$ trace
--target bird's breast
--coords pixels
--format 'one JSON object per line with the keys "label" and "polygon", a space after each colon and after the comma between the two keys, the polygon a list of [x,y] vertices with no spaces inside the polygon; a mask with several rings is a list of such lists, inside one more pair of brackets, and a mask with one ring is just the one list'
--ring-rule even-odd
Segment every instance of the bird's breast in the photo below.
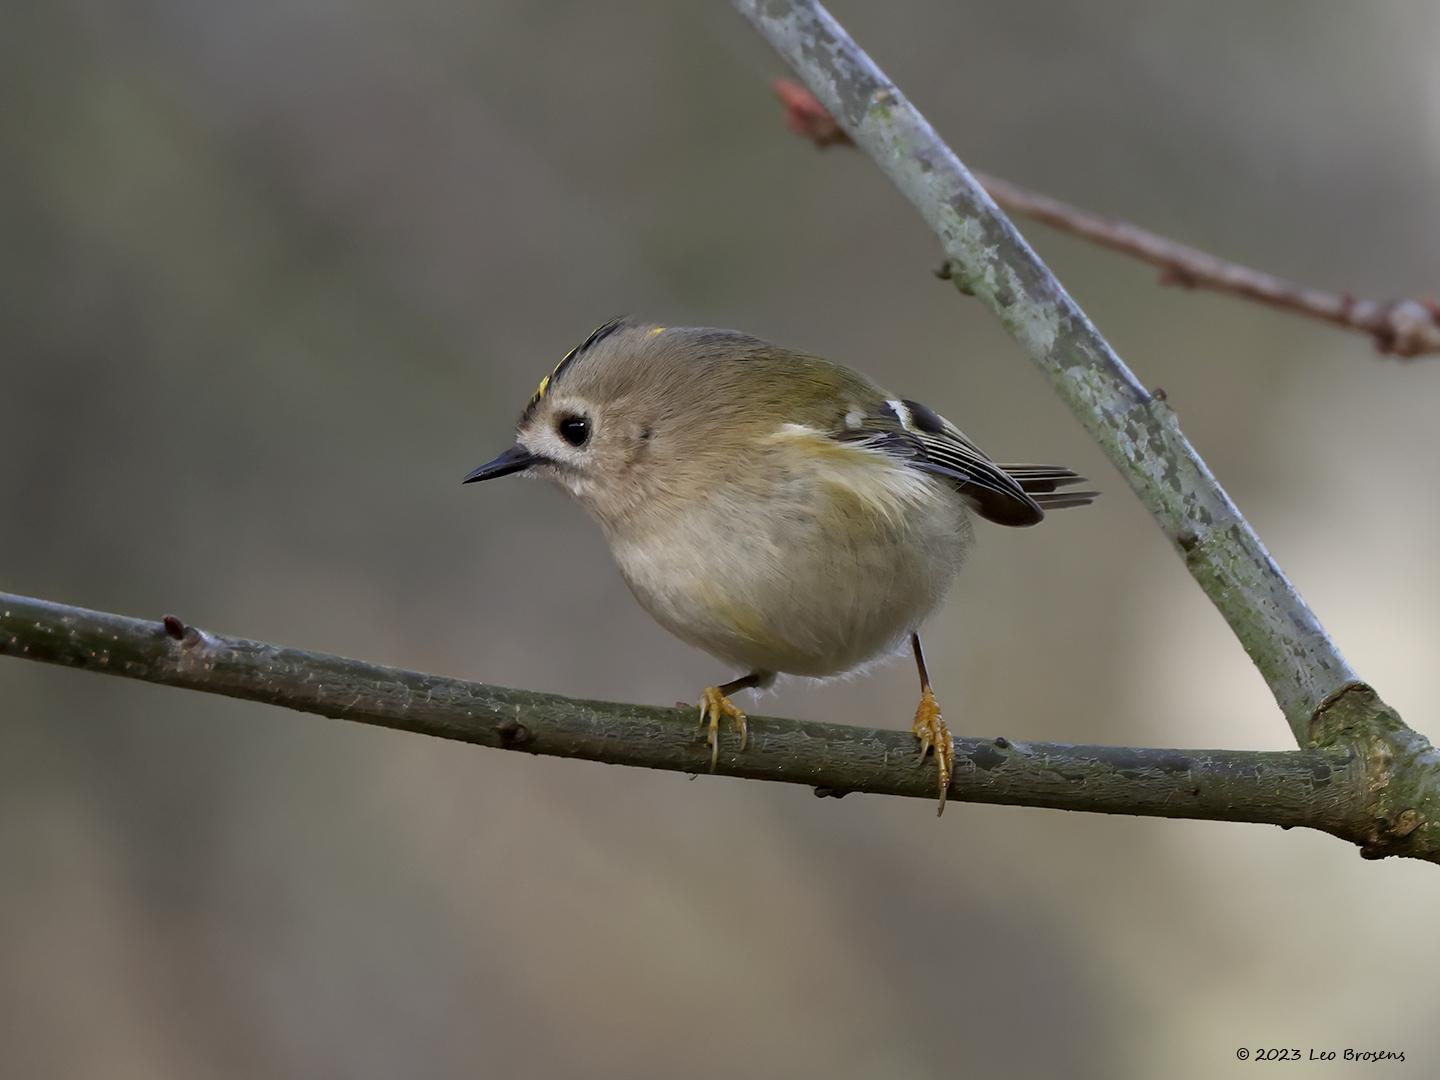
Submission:
{"label": "bird's breast", "polygon": [[661,624],[682,639],[740,667],[821,677],[845,672],[897,646],[940,603],[970,541],[970,523],[962,504],[946,486],[872,451],[827,441],[821,454],[764,456],[742,475],[712,480],[681,513],[639,513],[607,534],[621,571],[638,600]]}

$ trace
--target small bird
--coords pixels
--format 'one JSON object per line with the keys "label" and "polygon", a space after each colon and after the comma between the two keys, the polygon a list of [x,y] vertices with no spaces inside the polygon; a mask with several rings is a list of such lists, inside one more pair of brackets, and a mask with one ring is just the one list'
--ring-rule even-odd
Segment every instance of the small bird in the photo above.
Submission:
{"label": "small bird", "polygon": [[598,327],[544,378],[518,420],[515,445],[464,477],[465,484],[521,472],[550,479],[569,491],[598,521],[631,592],[657,621],[676,636],[745,672],[734,680],[703,689],[698,710],[715,768],[722,716],[734,722],[742,752],[747,740],[746,715],[728,697],[740,689],[768,687],[780,673],[822,678],[848,673],[910,645],[917,666],[922,696],[913,722],[921,764],[933,750],[942,813],[954,763],[954,744],[930,684],[918,628],[940,603],[972,542],[972,514],[1004,526],[1034,526],[1048,510],[1089,504],[1097,492],[1061,490],[1084,479],[1062,466],[996,464],[950,422],[919,402],[896,397],[842,366],[726,329],[667,327],[617,318]]}

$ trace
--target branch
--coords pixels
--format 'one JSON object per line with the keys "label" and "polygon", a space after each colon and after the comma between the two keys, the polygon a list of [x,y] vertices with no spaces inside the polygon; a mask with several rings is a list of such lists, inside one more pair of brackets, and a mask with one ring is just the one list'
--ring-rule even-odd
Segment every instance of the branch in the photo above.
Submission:
{"label": "branch", "polygon": [[1187,439],[1169,405],[1151,396],[1005,216],[915,108],[815,0],[731,0],[792,67],[825,108],[916,207],[941,241],[955,285],[991,309],[1115,464],[1175,546],[1265,678],[1300,745],[1309,744],[1313,716],[1323,703],[1361,682]]}
{"label": "branch", "polygon": [[[1252,300],[1270,307],[1319,320],[1370,336],[1379,353],[1409,358],[1440,353],[1440,302],[1405,299],[1382,302],[1310,288],[1215,256],[1120,220],[1100,216],[993,176],[974,171],[973,176],[999,206],[1160,268],[1159,284],[1206,289]],[[788,79],[775,79],[773,87],[785,108],[786,127],[821,147],[855,144],[809,90]]]}
{"label": "branch", "polygon": [[[692,711],[584,700],[424,674],[201,631],[173,616],[150,622],[0,592],[0,654],[285,707],[294,710],[497,748],[696,774],[708,770],[709,753]],[[1147,816],[1252,822],[1318,829],[1371,849],[1378,825],[1368,813],[1364,764],[1345,748],[1286,752],[1146,749],[958,738],[957,766],[949,797],[967,801]],[[810,785],[819,794],[837,796],[858,792],[934,799],[933,771],[918,767],[910,733],[751,716],[749,745],[743,754],[723,746],[716,772],[730,776]],[[1440,862],[1440,837],[1405,853]]]}
{"label": "branch", "polygon": [[920,212],[942,244],[951,278],[961,292],[975,297],[995,314],[1118,468],[1170,540],[1260,671],[1301,747],[1346,747],[1365,771],[1365,811],[1374,829],[1363,850],[1373,856],[1428,850],[1440,840],[1440,755],[1359,679],[1185,436],[1171,407],[1147,392],[1015,228],[924,118],[816,0],[730,0],[788,62],[847,137],[867,153]]}

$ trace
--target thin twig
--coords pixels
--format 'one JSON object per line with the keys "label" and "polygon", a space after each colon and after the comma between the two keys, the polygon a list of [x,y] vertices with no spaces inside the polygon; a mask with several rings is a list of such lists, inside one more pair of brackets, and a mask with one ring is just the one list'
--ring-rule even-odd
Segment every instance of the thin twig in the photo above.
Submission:
{"label": "thin twig", "polygon": [[[1405,299],[1382,302],[1306,287],[1265,272],[1228,261],[1121,220],[1094,214],[1006,180],[976,171],[972,174],[1002,209],[1036,219],[1060,231],[1071,233],[1160,268],[1159,284],[1210,290],[1244,298],[1281,310],[1326,322],[1370,336],[1378,353],[1406,358],[1440,354],[1440,302]],[[793,80],[774,79],[774,88],[785,109],[785,125],[818,147],[855,144],[811,92]]]}
{"label": "thin twig", "polygon": [[[275,705],[299,711],[505,749],[696,774],[708,771],[710,755],[692,711],[575,699],[430,675],[202,631],[174,616],[148,621],[0,593],[0,654]],[[1363,845],[1375,827],[1365,811],[1365,776],[1353,754],[1343,749],[1277,752],[1127,748],[968,738],[957,740],[957,766],[950,797],[968,801],[1159,817],[1243,821],[1317,829]],[[913,737],[908,731],[880,730],[752,716],[747,750],[725,745],[715,771],[721,775],[808,785],[827,797],[865,792],[934,799],[934,772],[917,764]],[[1440,849],[1407,853],[1440,862]]]}

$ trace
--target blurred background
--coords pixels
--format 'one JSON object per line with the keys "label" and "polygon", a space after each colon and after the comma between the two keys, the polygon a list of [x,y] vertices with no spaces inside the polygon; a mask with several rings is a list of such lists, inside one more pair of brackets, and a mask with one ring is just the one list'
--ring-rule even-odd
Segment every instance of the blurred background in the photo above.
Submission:
{"label": "blurred background", "polygon": [[[952,416],[996,456],[1070,463],[1107,491],[1100,505],[1019,534],[990,529],[926,642],[952,727],[972,734],[1187,747],[1287,748],[1290,736],[1260,678],[1123,483],[990,316],[931,277],[938,246],[865,157],[815,150],[784,131],[768,82],[781,64],[719,0],[623,4],[21,0],[0,45],[0,589],[412,667],[568,694],[670,704],[731,673],[667,636],[631,600],[596,530],[558,490],[514,481],[462,490],[459,477],[501,448],[541,373],[613,313],[741,328],[851,364]],[[880,1076],[1207,1077],[1242,1070],[1236,1047],[1403,1049],[1410,1071],[1440,1059],[1434,1012],[1436,869],[1396,860],[1372,866],[1329,837],[1248,825],[1154,821],[957,804],[938,824],[929,805],[510,755],[203,696],[8,661],[0,665],[0,1039],[8,1077]],[[837,0],[832,9],[974,166],[1304,282],[1381,298],[1440,291],[1440,69],[1432,62],[1440,9],[1418,2],[980,0],[876,5]],[[1157,287],[1150,269],[1020,222],[1145,383],[1165,387],[1187,431],[1362,674],[1432,738],[1436,624],[1440,362],[1377,359],[1366,339],[1226,299]],[[783,685],[752,711],[906,727],[914,673],[900,662],[841,686]]]}

